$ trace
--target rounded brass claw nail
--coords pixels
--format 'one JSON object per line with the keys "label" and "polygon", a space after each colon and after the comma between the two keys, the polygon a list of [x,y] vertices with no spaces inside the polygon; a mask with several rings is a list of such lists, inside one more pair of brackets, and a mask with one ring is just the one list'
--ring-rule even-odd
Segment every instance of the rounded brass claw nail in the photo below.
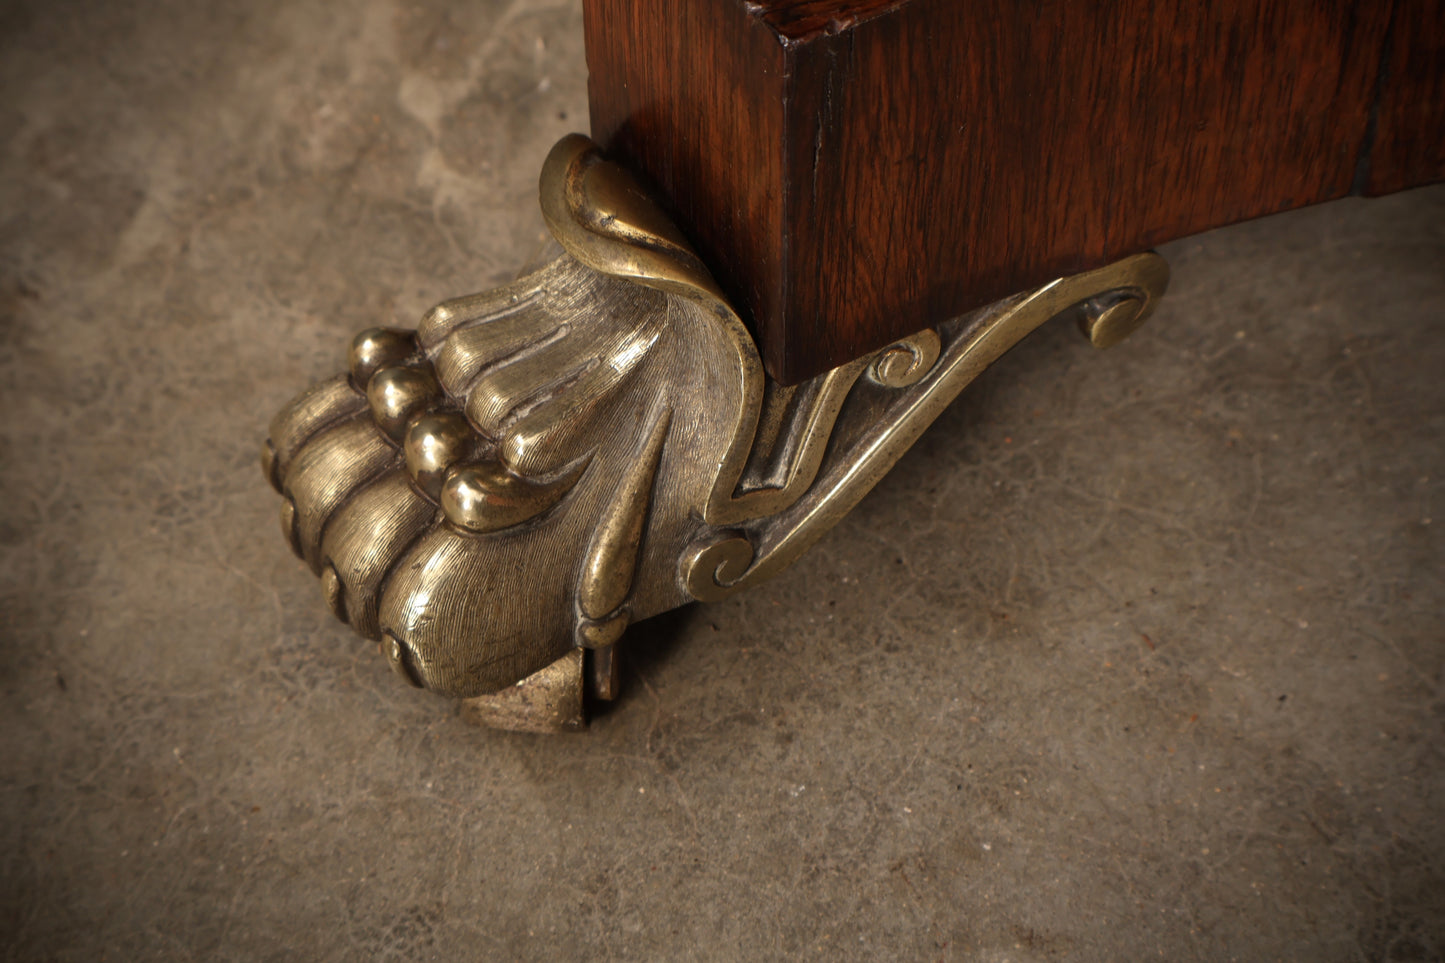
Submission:
{"label": "rounded brass claw nail", "polygon": [[413,331],[378,327],[365,330],[357,334],[351,344],[348,355],[348,364],[354,386],[364,392],[374,374],[383,367],[395,365],[412,356],[415,351],[415,336]]}
{"label": "rounded brass claw nail", "polygon": [[585,465],[585,461],[551,482],[538,482],[513,473],[503,463],[492,461],[451,469],[442,487],[440,504],[448,519],[459,528],[475,533],[492,532],[511,527],[539,515],[558,502],[574,484]]}
{"label": "rounded brass claw nail", "polygon": [[344,623],[348,621],[346,610],[344,587],[334,565],[328,563],[321,573],[321,579],[324,595],[329,608],[338,620]]}
{"label": "rounded brass claw nail", "polygon": [[457,412],[436,412],[419,415],[410,422],[403,445],[407,471],[419,489],[433,499],[439,499],[447,471],[467,458],[476,444],[477,438],[464,416]]}
{"label": "rounded brass claw nail", "polygon": [[440,396],[440,388],[432,372],[427,368],[405,366],[380,369],[373,375],[367,387],[367,398],[378,426],[394,441],[401,442],[410,420]]}
{"label": "rounded brass claw nail", "polygon": [[387,633],[382,638],[381,645],[384,654],[390,666],[395,674],[410,685],[419,688],[423,686],[407,663],[407,654],[405,646],[393,634]]}

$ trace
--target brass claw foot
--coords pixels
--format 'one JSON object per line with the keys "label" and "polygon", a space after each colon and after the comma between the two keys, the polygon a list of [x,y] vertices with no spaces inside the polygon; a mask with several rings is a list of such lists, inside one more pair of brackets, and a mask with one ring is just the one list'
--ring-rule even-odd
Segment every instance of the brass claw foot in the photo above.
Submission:
{"label": "brass claw foot", "polygon": [[588,139],[573,134],[559,142],[544,165],[540,185],[544,216],[566,253],[543,269],[500,289],[442,303],[413,332],[373,329],[356,336],[346,373],[304,392],[274,418],[263,458],[266,475],[283,496],[282,527],[289,544],[320,578],[331,611],[380,646],[396,673],[412,684],[466,700],[467,715],[489,724],[555,731],[584,725],[583,690],[607,699],[616,691],[616,643],[628,623],[686,603],[723,597],[781,571],[858,502],[962,388],[1022,337],[1051,317],[1072,313],[1100,347],[1119,340],[1148,315],[1167,282],[1167,265],[1152,253],[1059,281],[918,334],[799,385],[785,388],[766,379],[751,338],[691,248],[626,172],[602,159]]}

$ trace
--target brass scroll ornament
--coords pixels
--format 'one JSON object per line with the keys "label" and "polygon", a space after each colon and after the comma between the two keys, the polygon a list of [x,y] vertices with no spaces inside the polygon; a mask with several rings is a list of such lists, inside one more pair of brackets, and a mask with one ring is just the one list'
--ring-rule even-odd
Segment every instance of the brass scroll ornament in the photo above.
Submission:
{"label": "brass scroll ornament", "polygon": [[858,503],[957,394],[993,361],[1049,318],[1071,314],[1100,348],[1123,339],[1152,312],[1169,279],[1164,259],[1149,253],[1044,286],[925,331],[794,387],[768,381],[749,334],[685,239],[625,170],[604,160],[588,138],[571,134],[553,147],[540,176],[541,209],[564,254],[544,268],[500,289],[445,302],[429,312],[415,332],[372,328],[353,339],[348,372],[303,392],[273,419],[262,459],[267,478],[283,496],[282,529],[291,547],[320,578],[331,611],[381,648],[396,673],[412,684],[466,700],[466,711],[480,721],[514,728],[565,729],[583,725],[583,688],[609,699],[616,688],[615,646],[627,624],[695,600],[717,600],[782,571]]}

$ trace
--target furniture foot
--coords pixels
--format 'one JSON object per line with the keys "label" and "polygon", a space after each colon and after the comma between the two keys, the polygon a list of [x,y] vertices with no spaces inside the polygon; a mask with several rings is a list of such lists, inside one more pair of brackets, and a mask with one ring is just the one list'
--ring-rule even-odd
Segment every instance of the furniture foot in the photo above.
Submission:
{"label": "furniture foot", "polygon": [[782,386],[765,377],[753,340],[686,241],[626,171],[604,160],[589,139],[571,134],[552,149],[540,178],[542,212],[565,253],[543,269],[502,288],[446,302],[431,310],[415,332],[372,328],[353,340],[347,373],[308,389],[274,418],[263,456],[266,475],[283,497],[282,526],[288,543],[320,579],[331,611],[379,646],[393,668],[406,682],[463,700],[467,717],[501,727],[556,731],[582,727],[586,699],[615,697],[617,644],[628,623],[695,600],[717,600],[774,575],[805,551],[861,499],[965,385],[1032,330],[1053,317],[1073,317],[1096,346],[1115,344],[1148,316],[1168,282],[1166,262],[1150,253],[1043,286],[909,337],[798,385]]}

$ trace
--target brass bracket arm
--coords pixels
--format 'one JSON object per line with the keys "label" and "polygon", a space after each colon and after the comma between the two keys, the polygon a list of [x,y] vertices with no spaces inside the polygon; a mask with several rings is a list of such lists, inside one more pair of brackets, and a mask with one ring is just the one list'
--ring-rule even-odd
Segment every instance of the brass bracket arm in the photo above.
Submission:
{"label": "brass bracket arm", "polygon": [[916,334],[794,387],[767,379],[752,339],[691,247],[642,188],[579,134],[557,143],[543,166],[540,187],[543,215],[565,253],[544,268],[502,288],[445,302],[429,312],[415,332],[372,328],[353,339],[347,372],[302,393],[273,419],[262,459],[266,476],[283,496],[282,529],[290,546],[320,578],[331,611],[380,647],[396,672],[409,682],[464,701],[467,714],[487,724],[552,731],[585,724],[584,693],[610,699],[616,692],[616,644],[629,623],[695,600],[716,600],[779,573],[856,505],[961,390],[1030,331],[1054,317],[1074,317],[1101,348],[1123,339],[1149,315],[1167,285],[1168,265],[1152,253],[1058,281]]}

